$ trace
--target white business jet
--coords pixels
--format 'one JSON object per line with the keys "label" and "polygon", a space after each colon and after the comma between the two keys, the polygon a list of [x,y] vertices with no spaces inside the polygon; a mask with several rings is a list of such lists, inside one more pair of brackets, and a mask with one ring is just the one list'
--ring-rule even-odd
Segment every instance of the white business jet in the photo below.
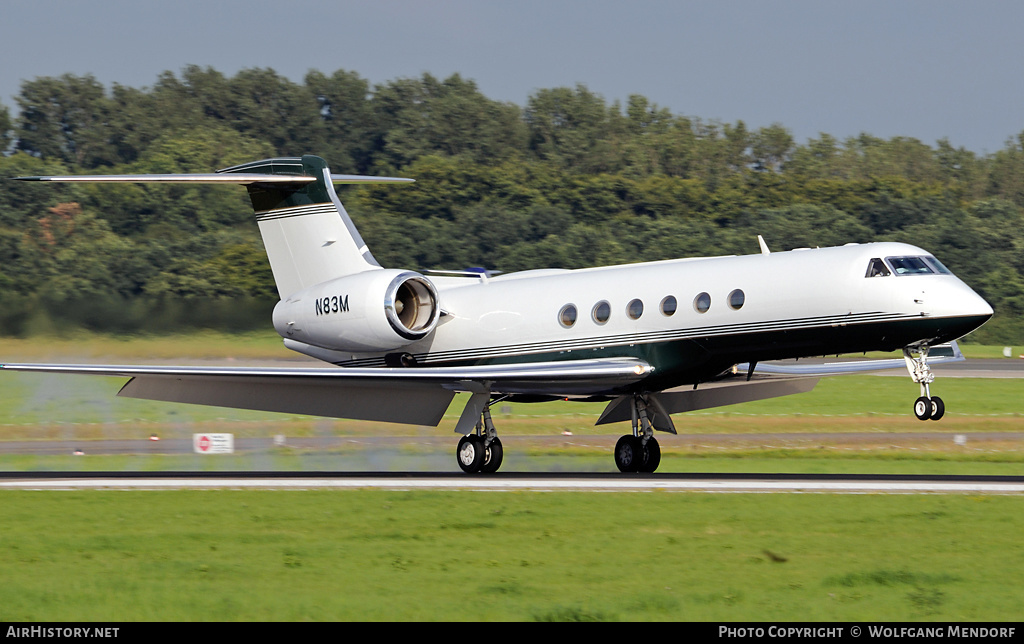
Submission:
{"label": "white business jet", "polygon": [[902,349],[908,371],[921,390],[913,410],[920,420],[940,419],[946,405],[928,389],[934,377],[928,362],[963,359],[954,342],[941,357],[937,349],[984,324],[994,310],[927,251],[902,243],[877,243],[771,253],[761,238],[761,254],[672,260],[574,270],[534,270],[496,276],[483,272],[422,273],[379,266],[337,197],[333,184],[400,183],[410,180],[332,174],[322,158],[274,158],[228,168],[212,174],[20,177],[38,181],[229,183],[247,186],[281,299],[273,312],[273,324],[288,348],[336,366],[332,368],[269,368],[5,364],[3,369],[129,377],[119,396],[333,417],[437,426],[457,392],[470,394],[454,432],[462,436],[456,451],[458,465],[466,472],[494,473],[502,463],[503,449],[489,411],[499,401],[583,400],[608,402],[597,424],[632,421],[632,433],[620,437],[614,452],[615,463],[622,472],[654,472],[662,458],[654,431],[676,433],[671,414],[809,391],[820,375],[891,367],[893,360],[830,364],[764,364],[768,361],[854,352]]}

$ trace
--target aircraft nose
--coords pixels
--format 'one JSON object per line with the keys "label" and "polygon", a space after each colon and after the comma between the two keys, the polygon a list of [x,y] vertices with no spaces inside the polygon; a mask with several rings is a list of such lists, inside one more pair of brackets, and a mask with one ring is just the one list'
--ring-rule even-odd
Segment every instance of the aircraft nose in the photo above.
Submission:
{"label": "aircraft nose", "polygon": [[983,317],[987,319],[993,315],[994,311],[990,304],[976,292],[964,283],[957,299],[957,308],[961,310],[962,315],[977,317]]}
{"label": "aircraft nose", "polygon": [[975,329],[981,326],[991,318],[994,312],[992,306],[976,292],[965,284],[961,284],[960,288],[951,302],[953,310],[952,315],[972,324]]}
{"label": "aircraft nose", "polygon": [[993,310],[988,302],[966,284],[959,280],[951,280],[941,284],[932,284],[926,289],[922,289],[916,297],[920,297],[922,306],[931,316],[972,320],[978,327],[993,315]]}
{"label": "aircraft nose", "polygon": [[994,311],[990,304],[974,292],[977,300],[977,311],[975,315],[990,317],[993,315]]}

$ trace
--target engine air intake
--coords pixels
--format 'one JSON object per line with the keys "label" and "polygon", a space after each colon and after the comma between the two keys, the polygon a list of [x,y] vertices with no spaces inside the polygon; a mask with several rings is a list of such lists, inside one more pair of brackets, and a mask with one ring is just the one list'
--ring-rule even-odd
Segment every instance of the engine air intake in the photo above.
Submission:
{"label": "engine air intake", "polygon": [[388,288],[385,301],[385,309],[389,323],[398,334],[407,339],[414,340],[422,338],[435,327],[439,313],[437,302],[437,295],[432,284],[422,277],[411,276],[407,273],[395,278]]}

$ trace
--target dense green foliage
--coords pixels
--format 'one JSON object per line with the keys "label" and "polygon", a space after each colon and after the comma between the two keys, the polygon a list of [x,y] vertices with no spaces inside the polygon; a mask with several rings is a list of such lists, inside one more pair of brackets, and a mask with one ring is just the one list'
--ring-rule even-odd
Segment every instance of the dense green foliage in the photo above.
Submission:
{"label": "dense green foliage", "polygon": [[[885,240],[912,242],[930,250],[996,307],[996,317],[974,336],[980,342],[1024,341],[1024,131],[995,154],[981,156],[942,139],[933,147],[911,138],[880,139],[866,134],[840,141],[825,133],[800,145],[781,124],[751,130],[741,121],[729,124],[676,115],[638,95],[610,104],[583,86],[537,90],[523,107],[486,98],[473,82],[456,75],[442,81],[429,75],[372,86],[352,71],[311,72],[298,84],[269,69],[247,69],[230,78],[210,68],[188,67],[179,76],[165,71],[151,88],[104,87],[91,77],[67,75],[24,82],[17,100],[19,113],[0,107],[0,177],[63,173],[205,172],[266,156],[316,154],[328,160],[334,172],[402,175],[418,179],[413,186],[350,189],[341,196],[377,258],[386,265],[425,269],[481,266],[506,271],[543,267],[579,267],[690,256],[757,252],[756,235],[762,234],[774,250]],[[265,323],[276,294],[245,192],[235,187],[200,186],[26,184],[0,180],[0,332],[23,333],[65,325],[104,329],[171,329],[189,325],[233,327]]]}

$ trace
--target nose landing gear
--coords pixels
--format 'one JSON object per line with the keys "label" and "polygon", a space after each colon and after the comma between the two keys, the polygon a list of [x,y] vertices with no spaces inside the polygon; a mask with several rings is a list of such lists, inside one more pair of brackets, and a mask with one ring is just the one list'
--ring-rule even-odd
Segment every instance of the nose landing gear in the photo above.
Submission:
{"label": "nose landing gear", "polygon": [[[943,400],[937,396],[930,396],[930,386],[935,377],[928,365],[928,356],[929,348],[927,344],[919,347],[904,347],[903,352],[907,368],[913,381],[920,385],[920,397],[914,402],[914,414],[920,420],[939,420],[944,416],[945,408]],[[913,355],[916,350],[917,356]]]}

